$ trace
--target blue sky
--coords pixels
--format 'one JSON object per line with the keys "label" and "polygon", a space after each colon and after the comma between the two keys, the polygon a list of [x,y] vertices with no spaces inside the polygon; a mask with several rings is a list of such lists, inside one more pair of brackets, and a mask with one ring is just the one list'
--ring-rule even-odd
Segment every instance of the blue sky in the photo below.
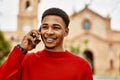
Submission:
{"label": "blue sky", "polygon": [[[40,0],[38,13],[39,15],[39,21],[41,17],[41,15],[45,9],[49,8],[50,7],[58,7],[63,9],[64,10],[70,15],[75,11],[77,12],[83,9],[85,5],[86,4],[90,4],[89,8],[102,16],[105,17],[109,15],[111,18],[111,28],[114,30],[119,30],[120,32],[120,0]],[[17,28],[17,19],[19,4],[19,0],[0,0],[0,30],[7,31],[15,31]]]}

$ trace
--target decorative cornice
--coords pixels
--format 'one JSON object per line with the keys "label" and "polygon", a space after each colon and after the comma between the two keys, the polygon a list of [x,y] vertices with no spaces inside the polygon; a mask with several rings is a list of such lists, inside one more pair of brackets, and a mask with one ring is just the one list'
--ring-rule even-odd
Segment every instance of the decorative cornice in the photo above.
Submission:
{"label": "decorative cornice", "polygon": [[[88,32],[84,32],[83,34],[78,35],[72,38],[75,39],[73,41],[78,39],[79,38],[83,37],[84,36],[89,35],[94,37],[99,40],[104,42],[109,43],[109,39],[108,41],[107,37],[105,38],[100,37],[92,33]],[[119,43],[120,45],[120,41],[117,41],[111,40],[112,43]]]}

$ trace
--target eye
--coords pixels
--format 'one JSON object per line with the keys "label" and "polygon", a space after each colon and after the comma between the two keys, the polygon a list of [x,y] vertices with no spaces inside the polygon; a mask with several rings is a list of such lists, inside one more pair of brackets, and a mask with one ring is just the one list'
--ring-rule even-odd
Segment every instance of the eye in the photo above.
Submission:
{"label": "eye", "polygon": [[42,24],[41,29],[45,30],[49,28],[48,27],[47,25],[43,25]]}
{"label": "eye", "polygon": [[56,30],[62,29],[59,27],[54,27],[55,31]]}
{"label": "eye", "polygon": [[61,29],[60,25],[56,24],[54,26],[53,24],[53,29],[56,30],[60,30]]}

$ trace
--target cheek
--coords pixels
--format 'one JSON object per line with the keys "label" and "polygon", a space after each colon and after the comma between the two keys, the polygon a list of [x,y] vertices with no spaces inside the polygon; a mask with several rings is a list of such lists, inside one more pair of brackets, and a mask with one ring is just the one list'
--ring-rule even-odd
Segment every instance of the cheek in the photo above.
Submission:
{"label": "cheek", "polygon": [[40,33],[41,32],[42,35],[45,31],[41,29]]}
{"label": "cheek", "polygon": [[43,37],[45,33],[46,32],[41,30],[41,37]]}
{"label": "cheek", "polygon": [[42,31],[41,34],[41,39],[43,40],[44,33]]}
{"label": "cheek", "polygon": [[64,32],[59,32],[57,35],[57,37],[63,39],[65,36]]}
{"label": "cheek", "polygon": [[67,34],[63,31],[60,33],[58,33],[62,36],[60,37],[65,37],[66,35]]}

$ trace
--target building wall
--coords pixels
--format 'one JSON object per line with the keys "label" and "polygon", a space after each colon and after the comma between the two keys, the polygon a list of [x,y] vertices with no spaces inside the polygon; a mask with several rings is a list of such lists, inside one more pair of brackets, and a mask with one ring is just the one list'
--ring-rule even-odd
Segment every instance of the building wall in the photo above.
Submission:
{"label": "building wall", "polygon": [[[120,71],[120,38],[120,32],[112,31],[110,27],[110,18],[108,17],[105,18],[94,12],[87,7],[86,7],[81,11],[79,12],[74,14],[70,17],[71,21],[70,26],[69,24],[70,31],[69,35],[66,39],[66,40],[65,44],[66,48],[70,49],[69,46],[71,45],[75,47],[79,47],[80,49],[80,53],[84,54],[84,51],[88,50],[89,52],[90,50],[93,56],[93,59],[94,73],[98,75],[119,75]],[[89,20],[91,28],[89,30],[85,30],[83,27],[83,23],[85,20]],[[87,40],[87,44],[86,42]]]}

